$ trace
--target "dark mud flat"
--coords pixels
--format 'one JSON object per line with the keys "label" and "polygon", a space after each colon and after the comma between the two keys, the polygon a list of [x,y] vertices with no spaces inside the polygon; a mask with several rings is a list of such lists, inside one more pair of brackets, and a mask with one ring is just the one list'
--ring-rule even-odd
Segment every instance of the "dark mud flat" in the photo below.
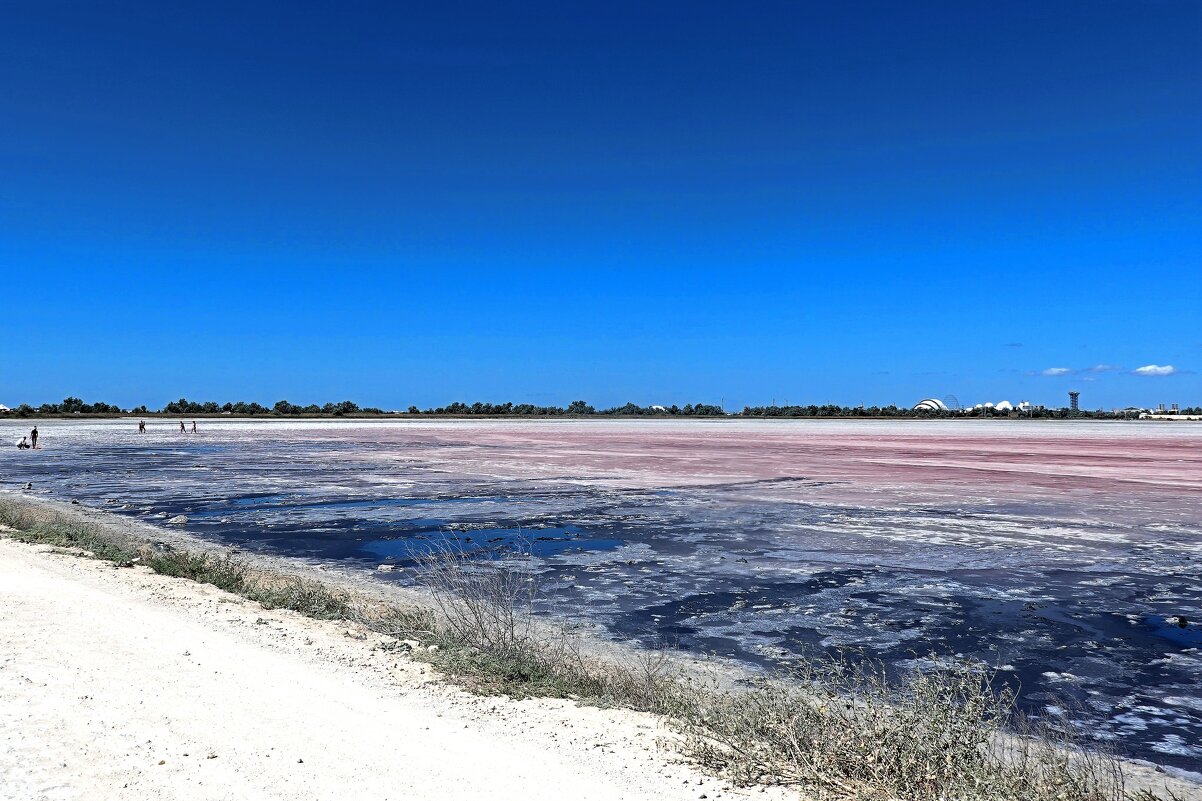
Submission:
{"label": "dark mud flat", "polygon": [[[548,613],[568,610],[617,638],[726,656],[768,669],[802,651],[855,647],[900,668],[937,656],[963,655],[995,664],[1029,711],[1067,714],[1086,735],[1106,741],[1119,752],[1189,771],[1202,772],[1202,556],[1194,507],[1156,498],[1142,505],[1124,495],[1016,494],[961,493],[940,503],[932,492],[907,502],[896,493],[869,504],[837,495],[856,480],[788,471],[777,479],[682,481],[670,486],[596,479],[596,459],[583,459],[575,473],[559,464],[540,477],[496,466],[496,448],[474,449],[455,429],[440,429],[429,448],[363,439],[356,449],[329,451],[325,431],[290,432],[248,445],[238,429],[202,442],[106,441],[82,435],[56,454],[5,465],[8,486],[33,481],[37,490],[153,522],[185,514],[189,532],[248,549],[361,565],[366,572],[386,563],[405,569],[418,555],[448,542],[484,558],[528,547]],[[404,569],[378,575],[382,581],[411,581]]]}

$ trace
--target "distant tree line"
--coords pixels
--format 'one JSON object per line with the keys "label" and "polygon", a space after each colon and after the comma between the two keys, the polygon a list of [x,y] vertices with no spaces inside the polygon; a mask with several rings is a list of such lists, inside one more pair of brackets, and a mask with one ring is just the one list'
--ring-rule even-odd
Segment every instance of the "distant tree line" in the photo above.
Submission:
{"label": "distant tree line", "polygon": [[[863,406],[851,407],[834,404],[812,405],[799,405],[744,407],[740,415],[744,417],[795,418],[873,418],[877,417],[898,418],[946,418],[970,416],[986,416],[991,410],[949,411],[951,410],[917,409],[893,405],[881,406]],[[1006,412],[998,412],[995,416],[1002,417],[1006,416]]]}
{"label": "distant tree line", "polygon": [[388,414],[384,410],[373,407],[360,407],[352,401],[301,406],[283,400],[268,408],[256,402],[229,402],[221,404],[212,401],[204,402],[190,401],[184,398],[167,403],[162,409],[154,410],[144,405],[128,409],[105,403],[86,403],[76,397],[69,397],[60,403],[45,403],[35,407],[25,403],[5,413],[9,416],[27,417],[73,415],[159,414],[178,415],[211,415],[228,414],[234,416],[315,416],[319,415],[340,416],[353,414],[372,415]]}
{"label": "distant tree line", "polygon": [[44,416],[52,416],[70,414],[119,414],[124,411],[118,406],[101,402],[88,404],[76,397],[68,397],[60,403],[45,403],[35,407],[28,404],[22,404],[11,410],[8,414],[21,417]]}
{"label": "distant tree line", "polygon": [[[870,418],[875,417],[931,419],[991,418],[1004,419],[1011,418],[1034,419],[1135,419],[1140,412],[1129,410],[1109,411],[1073,410],[1066,408],[1033,407],[1025,410],[999,410],[988,407],[957,410],[918,409],[894,406],[851,407],[828,404],[826,405],[745,407],[739,415],[746,417],[823,418]],[[1202,414],[1202,409],[1187,408],[1179,410],[1181,415]]]}
{"label": "distant tree line", "polygon": [[642,406],[632,403],[598,410],[584,400],[575,400],[566,407],[505,403],[501,404],[481,403],[468,404],[457,402],[446,406],[422,410],[415,406],[408,407],[408,413],[435,416],[445,415],[458,416],[649,416],[665,417],[682,416],[688,417],[707,416],[722,416],[726,414],[720,406],[705,404],[687,404],[682,407],[676,405],[666,406]]}
{"label": "distant tree line", "polygon": [[[212,415],[293,417],[298,416],[364,416],[398,414],[373,407],[361,407],[350,400],[335,403],[299,405],[283,399],[268,407],[256,402],[229,402],[222,404],[213,401],[199,402],[182,398],[165,404],[161,409],[153,410],[144,405],[129,409],[103,403],[87,404],[77,398],[68,398],[59,404],[49,403],[34,407],[24,403],[6,414],[18,416],[53,416],[79,414],[113,415],[118,414]],[[575,400],[565,407],[507,403],[452,403],[445,406],[422,409],[410,405],[405,414],[436,416],[646,416],[673,417],[722,416],[726,414],[720,406],[704,403],[664,406],[642,406],[632,403],[599,410],[584,400]]]}
{"label": "distant tree line", "polygon": [[[351,401],[302,405],[280,400],[270,407],[254,402],[196,402],[183,398],[167,403],[162,409],[152,410],[143,405],[129,410],[105,403],[86,403],[77,397],[68,397],[60,403],[46,403],[35,407],[25,403],[2,414],[6,416],[28,417],[72,415],[160,414],[185,416],[226,414],[239,417],[368,416],[398,414],[373,407],[361,407]],[[998,410],[991,408],[956,410],[915,409],[895,406],[852,407],[827,404],[745,407],[737,416],[756,418],[895,418],[939,419],[946,418],[1129,419],[1139,416],[1138,410],[1098,411],[1035,407],[1027,410]],[[641,406],[634,403],[600,409],[582,400],[575,400],[565,407],[507,403],[452,403],[445,406],[422,409],[409,405],[406,414],[423,416],[538,417],[586,417],[590,416],[653,417],[720,417],[728,415],[720,406],[702,403],[664,406],[660,405]],[[1202,407],[1180,409],[1182,415],[1202,415]]]}
{"label": "distant tree line", "polygon": [[182,398],[164,405],[162,412],[168,414],[229,414],[235,416],[260,416],[264,415],[285,416],[314,416],[318,415],[341,416],[356,414],[375,415],[386,414],[383,410],[372,407],[362,408],[350,400],[334,403],[301,405],[293,404],[286,400],[277,401],[270,409],[256,402],[230,402],[220,405],[212,401],[201,403]]}

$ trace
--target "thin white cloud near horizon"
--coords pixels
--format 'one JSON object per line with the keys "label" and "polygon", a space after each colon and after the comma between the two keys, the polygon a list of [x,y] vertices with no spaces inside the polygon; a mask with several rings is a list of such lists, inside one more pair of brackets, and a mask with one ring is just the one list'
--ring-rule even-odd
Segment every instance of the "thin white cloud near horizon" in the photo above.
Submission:
{"label": "thin white cloud near horizon", "polygon": [[[1082,380],[1090,381],[1095,380],[1092,376],[1104,373],[1117,373],[1125,371],[1125,367],[1102,363],[1086,368],[1051,367],[1038,371],[1030,371],[1027,375],[1035,375],[1047,377],[1083,376]],[[1178,374],[1182,372],[1172,365],[1148,364],[1129,371],[1130,375],[1147,376],[1166,376]]]}

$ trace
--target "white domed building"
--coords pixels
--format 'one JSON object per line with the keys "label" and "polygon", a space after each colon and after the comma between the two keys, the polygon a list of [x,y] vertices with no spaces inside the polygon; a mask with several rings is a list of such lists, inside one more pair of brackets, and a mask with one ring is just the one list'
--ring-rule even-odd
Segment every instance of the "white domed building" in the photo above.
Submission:
{"label": "white domed building", "polygon": [[928,398],[920,401],[911,408],[914,410],[939,411],[949,411],[947,405],[941,400],[933,398]]}

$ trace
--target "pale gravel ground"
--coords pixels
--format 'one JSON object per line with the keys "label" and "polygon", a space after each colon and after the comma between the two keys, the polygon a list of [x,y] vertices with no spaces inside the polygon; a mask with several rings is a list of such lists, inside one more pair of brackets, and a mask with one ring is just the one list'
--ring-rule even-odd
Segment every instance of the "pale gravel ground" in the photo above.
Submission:
{"label": "pale gravel ground", "polygon": [[290,612],[270,611],[208,586],[0,539],[0,798],[16,801],[127,799],[290,799],[556,799],[609,799],[788,798],[784,790],[734,791],[680,763],[659,741],[667,735],[654,717],[632,712],[585,708],[566,701],[477,698],[437,682],[422,664],[378,647],[380,637],[354,638],[344,624],[310,620]]}

